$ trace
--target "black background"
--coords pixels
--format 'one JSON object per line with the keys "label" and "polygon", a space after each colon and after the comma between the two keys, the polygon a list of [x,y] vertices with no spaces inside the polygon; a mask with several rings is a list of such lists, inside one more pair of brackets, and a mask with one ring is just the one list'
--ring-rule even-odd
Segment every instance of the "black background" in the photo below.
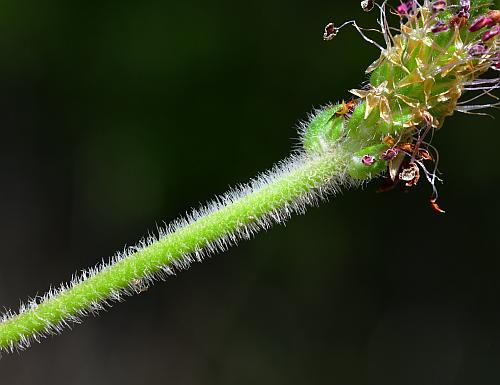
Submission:
{"label": "black background", "polygon": [[[71,277],[72,273],[96,263],[182,213],[271,167],[297,145],[296,122],[315,106],[349,97],[347,91],[365,80],[364,70],[379,53],[348,28],[329,44],[321,41],[324,24],[356,18],[362,25],[375,26],[375,14],[362,14],[357,1],[261,1],[236,3],[231,1],[37,1],[3,0],[0,7],[0,126],[2,131],[0,161],[2,183],[0,205],[0,305],[16,309],[19,302]],[[376,195],[377,180],[362,190],[347,192],[265,233],[168,280],[57,337],[48,339],[23,353],[4,356],[0,362],[0,384],[326,384],[475,384],[498,384],[500,380],[499,184],[498,122],[487,117],[457,115],[448,119],[433,141],[440,151],[444,183],[440,188],[441,203],[448,213],[439,216],[428,207],[429,185],[422,183],[408,194],[397,191]]]}

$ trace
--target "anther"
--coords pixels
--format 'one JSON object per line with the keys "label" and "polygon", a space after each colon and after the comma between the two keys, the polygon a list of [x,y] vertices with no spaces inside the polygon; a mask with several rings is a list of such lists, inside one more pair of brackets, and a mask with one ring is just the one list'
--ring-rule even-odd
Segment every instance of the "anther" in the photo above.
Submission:
{"label": "anther", "polygon": [[403,168],[401,172],[399,174],[399,179],[404,181],[406,182],[406,186],[410,187],[417,184],[420,177],[420,173],[418,167],[415,163],[410,163],[408,168]]}
{"label": "anther", "polygon": [[484,33],[481,38],[483,42],[485,42],[491,39],[500,33],[500,27],[499,25],[495,25],[489,30]]}
{"label": "anther", "polygon": [[339,29],[332,23],[328,23],[325,27],[323,37],[324,40],[327,41],[332,40],[337,34]]}
{"label": "anther", "polygon": [[474,32],[479,30],[488,25],[492,25],[490,24],[494,22],[493,21],[491,18],[483,16],[481,16],[475,20],[469,28],[470,33],[471,32]]}
{"label": "anther", "polygon": [[372,165],[375,161],[375,158],[371,155],[370,155],[366,154],[368,155],[363,155],[362,159],[361,157],[361,161],[364,165],[368,166]]}
{"label": "anther", "polygon": [[462,7],[462,11],[467,12],[467,14],[470,10],[470,0],[461,0],[460,3]]}
{"label": "anther", "polygon": [[468,13],[465,13],[461,11],[460,11],[455,15],[454,15],[449,19],[449,23],[451,27],[456,27],[461,28],[465,26],[467,22],[469,16]]}
{"label": "anther", "polygon": [[362,1],[361,2],[361,6],[364,12],[370,12],[374,7],[374,0],[364,0]]}
{"label": "anther", "polygon": [[470,1],[468,0],[462,0],[460,1],[461,7],[461,9],[454,15],[450,18],[449,22],[450,26],[460,28],[465,26],[470,16]]}
{"label": "anther", "polygon": [[424,149],[419,149],[418,152],[419,157],[423,160],[433,160],[433,158],[429,152],[428,150]]}
{"label": "anther", "polygon": [[445,0],[437,0],[439,1],[435,1],[432,5],[432,9],[433,13],[436,13],[444,11],[446,9],[446,5],[447,5]]}
{"label": "anther", "polygon": [[389,161],[393,159],[398,155],[399,151],[398,149],[393,148],[389,148],[381,154],[381,159],[385,161]]}
{"label": "anther", "polygon": [[411,1],[401,2],[401,3],[397,8],[396,10],[400,17],[406,16],[407,17],[409,13],[413,10],[414,4],[413,0],[409,0]]}
{"label": "anther", "polygon": [[495,64],[495,66],[491,68],[498,70],[496,71],[500,70],[500,52],[497,52],[497,56],[494,60],[493,58],[493,64]]}
{"label": "anther", "polygon": [[474,45],[468,50],[469,55],[474,56],[480,56],[484,55],[488,52],[488,48],[482,43],[479,43]]}
{"label": "anther", "polygon": [[500,10],[491,10],[487,13],[487,17],[491,19],[492,20],[492,24],[500,23]]}
{"label": "anther", "polygon": [[439,21],[431,28],[431,32],[436,33],[438,33],[446,31],[449,29],[449,26],[445,23],[443,21]]}

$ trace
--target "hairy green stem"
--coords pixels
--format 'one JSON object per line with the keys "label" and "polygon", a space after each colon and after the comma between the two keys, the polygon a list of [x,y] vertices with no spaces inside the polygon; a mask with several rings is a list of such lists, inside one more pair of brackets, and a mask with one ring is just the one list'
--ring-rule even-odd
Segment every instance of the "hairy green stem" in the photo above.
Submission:
{"label": "hairy green stem", "polygon": [[242,228],[286,206],[314,190],[327,186],[334,177],[341,174],[343,167],[342,156],[337,152],[315,157],[307,156],[294,167],[278,176],[269,183],[230,203],[217,211],[210,213],[118,261],[106,267],[96,274],[14,316],[0,324],[0,348],[11,350],[15,347],[23,347],[29,343],[29,339],[56,329],[55,325],[92,310],[92,306],[127,288],[136,281],[152,276],[166,266],[171,265],[185,256],[222,239],[229,234],[233,234]]}

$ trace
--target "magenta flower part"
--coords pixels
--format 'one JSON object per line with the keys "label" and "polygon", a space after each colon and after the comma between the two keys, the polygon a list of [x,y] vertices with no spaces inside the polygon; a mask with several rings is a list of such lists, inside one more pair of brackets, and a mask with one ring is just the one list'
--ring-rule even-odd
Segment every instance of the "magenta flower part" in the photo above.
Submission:
{"label": "magenta flower part", "polygon": [[435,1],[432,5],[432,11],[435,13],[443,11],[446,9],[446,5],[447,5],[445,0],[437,0],[439,1]]}
{"label": "magenta flower part", "polygon": [[460,3],[462,7],[462,11],[467,12],[471,11],[470,10],[470,0],[461,0]]}
{"label": "magenta flower part", "polygon": [[414,6],[414,1],[412,0],[408,0],[410,1],[402,2],[397,8],[397,13],[401,16],[405,16],[407,15],[413,10]]}
{"label": "magenta flower part", "polygon": [[483,42],[485,42],[491,39],[500,33],[500,27],[498,24],[494,26],[489,30],[484,33],[481,38]]}
{"label": "magenta flower part", "polygon": [[492,25],[490,24],[494,21],[492,19],[484,16],[481,16],[473,22],[469,29],[470,32],[474,32],[479,30],[488,25]]}
{"label": "magenta flower part", "polygon": [[442,21],[438,21],[431,29],[431,32],[436,33],[447,31],[449,28],[448,24],[447,24]]}
{"label": "magenta flower part", "polygon": [[397,9],[398,14],[403,15],[407,14],[408,10],[407,6],[405,5],[407,4],[402,4],[398,6]]}
{"label": "magenta flower part", "polygon": [[361,158],[361,162],[365,165],[368,166],[373,164],[375,162],[375,158],[373,156],[369,155],[365,155]]}
{"label": "magenta flower part", "polygon": [[468,51],[471,56],[480,56],[485,55],[488,51],[488,49],[483,43],[479,43],[474,45]]}

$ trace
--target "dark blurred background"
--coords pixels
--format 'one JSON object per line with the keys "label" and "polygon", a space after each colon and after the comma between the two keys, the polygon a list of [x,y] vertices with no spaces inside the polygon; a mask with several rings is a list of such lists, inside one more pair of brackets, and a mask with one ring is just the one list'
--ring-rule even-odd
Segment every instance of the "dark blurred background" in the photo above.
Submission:
{"label": "dark blurred background", "polygon": [[[376,14],[362,14],[357,1],[264,1],[236,3],[228,0],[141,1],[39,1],[3,0],[0,6],[0,125],[2,132],[0,222],[0,305],[16,309],[19,302],[71,277],[72,273],[96,263],[182,213],[271,167],[297,145],[296,122],[315,106],[349,97],[347,91],[365,80],[364,70],[378,53],[349,28],[328,44],[321,40],[324,24],[356,18],[363,25],[374,26]],[[487,385],[500,383],[499,181],[498,122],[486,117],[456,115],[448,120],[433,142],[440,150],[444,184],[439,188],[446,215],[435,214],[427,205],[431,187],[424,182],[411,192],[375,193],[379,182],[345,193],[265,233],[168,280],[57,337],[51,338],[23,353],[4,356],[0,363],[0,384],[340,384],[434,384]]]}

